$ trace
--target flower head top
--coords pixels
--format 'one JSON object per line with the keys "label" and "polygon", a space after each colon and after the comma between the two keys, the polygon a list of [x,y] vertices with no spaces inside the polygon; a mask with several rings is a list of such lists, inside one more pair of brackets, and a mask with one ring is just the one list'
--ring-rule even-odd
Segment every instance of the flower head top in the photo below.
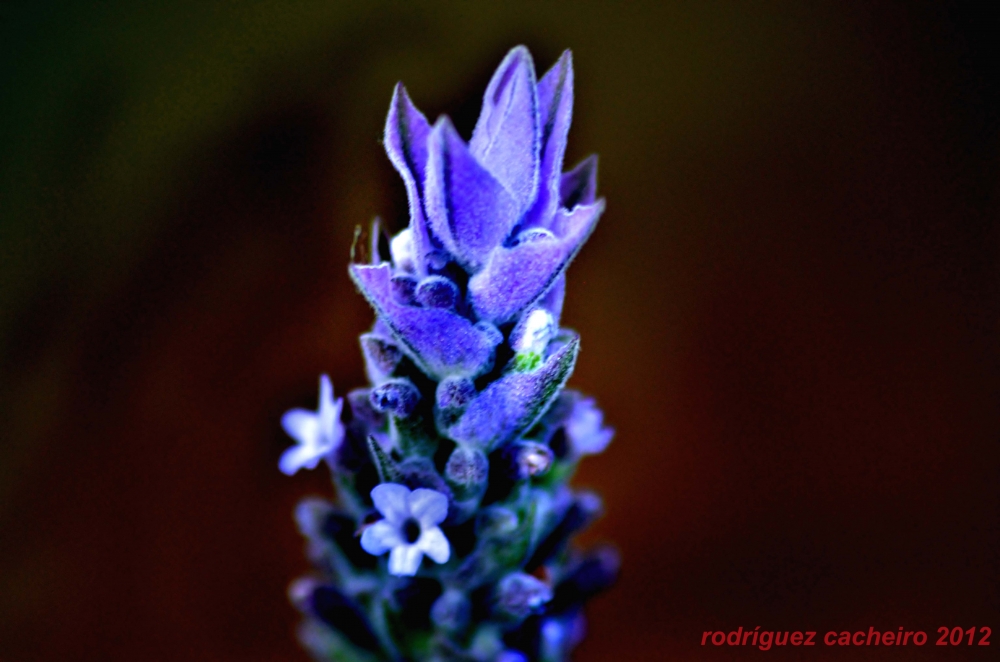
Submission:
{"label": "flower head top", "polygon": [[450,545],[438,525],[444,520],[448,512],[448,498],[443,494],[433,490],[421,488],[413,491],[403,485],[392,483],[383,483],[373,489],[371,494],[375,507],[385,518],[365,528],[361,541],[362,548],[369,553],[377,556],[391,550],[388,568],[390,574],[401,576],[415,575],[424,554],[439,564],[447,562],[450,556]]}
{"label": "flower head top", "polygon": [[340,417],[343,404],[342,398],[334,400],[332,383],[325,373],[320,379],[320,392],[318,410],[314,412],[302,409],[293,409],[285,413],[281,422],[286,432],[298,443],[284,452],[279,463],[280,470],[287,475],[292,475],[302,468],[314,469],[322,458],[329,457],[340,447],[345,433]]}
{"label": "flower head top", "polygon": [[350,267],[353,279],[414,361],[432,377],[461,376],[474,378],[490,368],[498,338],[490,330],[517,320],[521,313],[537,302],[558,319],[562,302],[561,283],[566,268],[594,228],[605,204],[596,198],[596,160],[592,157],[570,172],[561,173],[572,111],[573,87],[572,57],[568,50],[538,82],[528,49],[517,47],[508,54],[488,85],[481,114],[468,145],[462,140],[446,116],[432,125],[413,105],[401,83],[395,90],[385,130],[385,150],[407,186],[411,222],[390,243],[391,262]]}

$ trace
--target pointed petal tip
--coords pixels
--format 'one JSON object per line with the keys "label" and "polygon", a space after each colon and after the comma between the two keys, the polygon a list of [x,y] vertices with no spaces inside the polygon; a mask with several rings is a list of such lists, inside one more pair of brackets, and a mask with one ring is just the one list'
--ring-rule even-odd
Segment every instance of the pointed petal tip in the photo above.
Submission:
{"label": "pointed petal tip", "polygon": [[560,180],[559,188],[560,206],[567,209],[571,209],[578,205],[590,204],[595,201],[597,186],[598,154],[592,154],[579,162],[568,171],[563,173]]}
{"label": "pointed petal tip", "polygon": [[390,114],[397,105],[402,95],[405,95],[405,89],[402,82],[400,80],[394,85],[390,102]]}
{"label": "pointed petal tip", "polygon": [[495,101],[501,90],[508,85],[511,78],[518,72],[524,72],[533,88],[537,83],[538,78],[536,72],[533,58],[527,47],[523,45],[518,45],[511,49],[497,68],[487,88],[487,95],[492,90]]}
{"label": "pointed petal tip", "polygon": [[411,198],[410,203],[414,204],[413,195],[420,192],[418,183],[422,181],[424,164],[426,157],[424,143],[429,126],[426,118],[421,111],[414,106],[402,82],[395,86],[386,119],[383,135],[383,143],[391,161],[403,177],[408,186],[408,194]]}
{"label": "pointed petal tip", "polygon": [[546,74],[551,71],[555,71],[565,66],[570,71],[572,71],[573,65],[573,58],[571,49],[566,48],[560,55],[555,62],[550,68]]}
{"label": "pointed petal tip", "polygon": [[504,58],[501,64],[501,68],[507,62],[515,59],[533,64],[533,60],[530,52],[526,45],[522,44],[519,44],[510,49]]}
{"label": "pointed petal tip", "polygon": [[441,114],[435,121],[431,128],[432,134],[453,136],[461,140],[457,130],[449,116],[445,114]]}
{"label": "pointed petal tip", "polygon": [[427,140],[429,152],[437,151],[443,151],[446,155],[456,141],[466,145],[465,141],[462,139],[449,116],[441,114],[430,127],[430,131]]}
{"label": "pointed petal tip", "polygon": [[390,113],[402,106],[412,106],[413,104],[406,88],[401,80],[394,85],[392,96],[390,103]]}
{"label": "pointed petal tip", "polygon": [[390,113],[401,110],[410,113],[415,113],[423,116],[423,113],[415,106],[409,93],[403,82],[399,80],[394,87],[392,97],[390,104]]}

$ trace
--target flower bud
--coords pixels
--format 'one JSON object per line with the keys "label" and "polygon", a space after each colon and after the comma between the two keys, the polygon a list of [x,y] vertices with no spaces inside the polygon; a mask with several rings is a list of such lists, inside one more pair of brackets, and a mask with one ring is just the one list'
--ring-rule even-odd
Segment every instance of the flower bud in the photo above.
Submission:
{"label": "flower bud", "polygon": [[519,522],[518,515],[508,508],[500,506],[492,506],[481,512],[476,524],[476,532],[478,536],[486,538],[501,539],[509,536],[517,530]]}
{"label": "flower bud", "polygon": [[513,362],[514,369],[522,372],[535,370],[542,364],[547,346],[555,334],[556,330],[552,313],[542,308],[535,308],[522,317],[511,333],[510,343],[515,354]]}
{"label": "flower bud", "polygon": [[545,660],[563,660],[568,658],[569,653],[582,639],[585,633],[585,620],[580,612],[576,611],[562,616],[546,618],[541,622],[539,629],[539,641],[540,653],[539,658]]}
{"label": "flower bud", "polygon": [[442,629],[453,632],[463,629],[470,621],[471,607],[468,597],[461,591],[454,589],[448,589],[436,600],[431,608],[430,615],[432,622]]}
{"label": "flower bud", "polygon": [[499,583],[495,597],[495,608],[500,613],[518,620],[524,619],[552,599],[552,591],[551,587],[533,576],[520,572],[515,572],[504,577]]}
{"label": "flower bud", "polygon": [[453,308],[458,298],[458,288],[450,279],[439,275],[432,275],[420,281],[416,288],[415,295],[418,302],[425,307],[436,308]]}
{"label": "flower bud", "polygon": [[412,276],[404,274],[399,274],[391,277],[390,285],[393,296],[397,302],[403,305],[411,306],[417,304],[415,293],[417,284],[417,280]]}
{"label": "flower bud", "polygon": [[381,381],[393,373],[402,358],[402,352],[395,344],[379,336],[369,333],[360,335],[360,340],[370,379],[374,382]]}
{"label": "flower bud", "polygon": [[447,377],[438,384],[436,391],[436,415],[439,428],[446,429],[455,423],[464,411],[466,407],[478,394],[471,379],[458,377]]}
{"label": "flower bud", "polygon": [[488,459],[484,453],[477,449],[462,446],[458,446],[451,454],[445,468],[445,479],[455,492],[456,498],[465,499],[482,495],[486,488],[489,469]]}
{"label": "flower bud", "polygon": [[513,452],[514,468],[517,478],[524,479],[545,474],[551,466],[553,461],[553,453],[547,446],[533,442],[523,442],[516,445]]}
{"label": "flower bud", "polygon": [[306,576],[298,578],[291,583],[288,588],[288,597],[293,606],[305,613],[308,613],[310,600],[313,593],[320,584],[314,578]]}
{"label": "flower bud", "polygon": [[432,250],[426,254],[425,259],[427,269],[430,273],[435,274],[445,271],[447,269],[449,262],[449,256],[443,251]]}
{"label": "flower bud", "polygon": [[415,271],[415,254],[412,237],[412,233],[410,228],[406,228],[393,237],[390,243],[390,252],[393,263],[397,269],[411,272]]}
{"label": "flower bud", "polygon": [[525,565],[526,571],[531,572],[559,554],[565,547],[571,536],[587,526],[601,514],[602,506],[601,500],[594,492],[582,491],[576,494],[572,504],[567,508],[557,524],[552,529],[537,545],[532,556]]}
{"label": "flower bud", "polygon": [[552,315],[546,309],[536,308],[523,317],[511,333],[511,345],[516,353],[531,352],[539,353],[543,352],[549,341],[555,334]]}
{"label": "flower bud", "polygon": [[377,411],[391,413],[401,418],[409,416],[414,410],[419,402],[421,396],[416,387],[408,379],[398,379],[386,382],[372,389],[370,396],[370,402]]}
{"label": "flower bud", "polygon": [[498,345],[503,342],[504,338],[503,333],[494,325],[485,321],[480,321],[475,324],[474,327],[487,337],[488,341],[494,346]]}
{"label": "flower bud", "polygon": [[620,556],[616,550],[608,546],[603,546],[594,550],[559,583],[552,599],[552,611],[560,611],[578,605],[611,586],[617,578],[620,565]]}
{"label": "flower bud", "polygon": [[471,379],[459,377],[447,377],[438,384],[436,391],[436,403],[438,408],[443,411],[456,412],[462,411],[475,396],[477,392]]}
{"label": "flower bud", "polygon": [[323,523],[333,510],[333,505],[323,499],[315,497],[308,497],[299,502],[294,509],[294,518],[302,535],[310,539],[317,539],[322,535]]}
{"label": "flower bud", "polygon": [[401,483],[412,489],[425,488],[437,491],[451,498],[451,490],[429,459],[422,457],[414,457],[398,464],[399,479]]}
{"label": "flower bud", "polygon": [[523,244],[541,241],[557,241],[556,236],[549,230],[539,227],[533,227],[520,232],[515,239],[513,243],[515,246]]}

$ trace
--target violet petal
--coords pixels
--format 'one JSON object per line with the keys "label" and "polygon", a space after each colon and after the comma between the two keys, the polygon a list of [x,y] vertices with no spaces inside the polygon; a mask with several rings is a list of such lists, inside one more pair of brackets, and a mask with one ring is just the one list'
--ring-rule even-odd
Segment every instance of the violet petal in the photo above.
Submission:
{"label": "violet petal", "polygon": [[534,204],[526,218],[525,225],[530,226],[536,225],[547,226],[555,213],[560,201],[560,187],[563,161],[572,114],[573,98],[573,73],[571,52],[567,50],[539,82],[537,88],[540,113],[540,157],[538,193]]}
{"label": "violet petal", "polygon": [[391,267],[386,263],[376,266],[354,264],[350,267],[350,275],[380,317],[388,325],[406,353],[427,372],[439,378],[450,375],[474,377],[486,369],[492,358],[495,345],[493,338],[477,329],[470,321],[449,310],[437,308],[421,308],[399,304],[391,290]]}
{"label": "violet petal", "polygon": [[531,427],[558,394],[573,370],[579,347],[579,339],[575,337],[554,352],[538,370],[532,372],[510,373],[490,385],[470,404],[461,418],[448,432],[452,439],[490,451],[517,437],[521,432]]}
{"label": "violet petal", "polygon": [[473,157],[447,117],[442,117],[435,126],[429,140],[429,154],[426,185],[426,208],[431,228],[468,271],[476,271],[482,267],[491,250],[506,238],[519,216],[520,209],[509,191],[485,168]]}
{"label": "violet petal", "polygon": [[529,52],[525,47],[520,46],[511,50],[498,68],[486,89],[482,109],[470,142],[470,151],[517,200],[519,214],[527,210],[534,199],[537,191],[540,147],[538,102],[534,66]]}
{"label": "violet petal", "polygon": [[567,209],[572,209],[578,205],[590,205],[596,200],[598,155],[591,155],[579,163],[571,170],[562,175],[559,188],[560,206]]}
{"label": "violet petal", "polygon": [[423,267],[424,257],[434,246],[429,234],[423,202],[427,160],[427,142],[431,129],[425,117],[412,103],[403,85],[399,83],[394,90],[384,132],[384,145],[390,160],[403,179],[407,191],[410,213],[410,224],[413,234],[414,251],[416,256],[415,265],[420,275],[424,274]]}
{"label": "violet petal", "polygon": [[470,301],[477,315],[498,324],[508,321],[544,295],[565,270],[592,231],[604,207],[603,200],[593,205],[578,207],[571,212],[559,209],[554,222],[563,233],[554,240],[541,240],[521,243],[511,248],[501,247],[494,252],[485,268],[473,276],[469,284]]}

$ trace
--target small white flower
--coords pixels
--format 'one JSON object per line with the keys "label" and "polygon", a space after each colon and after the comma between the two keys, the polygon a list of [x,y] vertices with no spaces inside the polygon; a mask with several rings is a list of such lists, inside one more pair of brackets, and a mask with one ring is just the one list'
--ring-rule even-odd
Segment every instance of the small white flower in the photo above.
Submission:
{"label": "small white flower", "polygon": [[383,483],[373,488],[371,495],[376,508],[385,518],[367,527],[362,535],[361,546],[370,554],[377,556],[391,550],[388,566],[390,574],[401,576],[411,576],[416,574],[424,554],[439,564],[447,562],[450,556],[450,544],[438,525],[446,518],[448,510],[448,501],[445,495],[431,489],[419,488],[411,492],[409,488],[395,483]]}
{"label": "small white flower", "polygon": [[415,252],[411,229],[407,227],[390,240],[390,252],[393,262],[398,269],[411,272],[415,271]]}
{"label": "small white flower", "polygon": [[283,415],[281,422],[284,430],[299,443],[286,450],[279,461],[279,469],[287,475],[292,475],[302,468],[314,469],[321,459],[338,449],[344,438],[345,431],[340,419],[343,403],[342,399],[333,399],[333,388],[328,376],[324,374],[320,380],[320,393],[318,411],[314,412],[298,408],[290,410]]}
{"label": "small white flower", "polygon": [[550,312],[542,308],[536,308],[523,318],[511,334],[511,346],[517,354],[530,353],[541,355],[556,331],[554,318]]}

